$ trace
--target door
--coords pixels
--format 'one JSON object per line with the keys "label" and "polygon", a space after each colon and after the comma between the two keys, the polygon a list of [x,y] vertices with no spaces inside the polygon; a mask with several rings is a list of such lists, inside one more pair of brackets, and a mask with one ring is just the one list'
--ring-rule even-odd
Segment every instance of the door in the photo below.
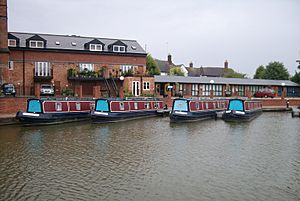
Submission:
{"label": "door", "polygon": [[138,81],[133,81],[132,84],[132,92],[133,96],[140,96],[140,82]]}

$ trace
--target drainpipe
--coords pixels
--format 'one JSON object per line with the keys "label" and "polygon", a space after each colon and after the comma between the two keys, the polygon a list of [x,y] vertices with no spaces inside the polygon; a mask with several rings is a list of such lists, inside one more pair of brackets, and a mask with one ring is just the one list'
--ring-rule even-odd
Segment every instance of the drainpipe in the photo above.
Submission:
{"label": "drainpipe", "polygon": [[23,95],[25,95],[25,52],[23,49]]}

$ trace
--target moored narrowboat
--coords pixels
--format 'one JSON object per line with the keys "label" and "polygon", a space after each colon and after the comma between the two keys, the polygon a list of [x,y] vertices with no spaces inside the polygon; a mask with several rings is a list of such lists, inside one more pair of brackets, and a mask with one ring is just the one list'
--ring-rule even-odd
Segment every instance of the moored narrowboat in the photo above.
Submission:
{"label": "moored narrowboat", "polygon": [[17,111],[16,118],[24,125],[30,126],[33,125],[46,125],[70,122],[89,119],[90,117],[90,112],[94,106],[94,101],[72,100],[50,100],[32,99],[28,99],[27,108],[27,112]]}
{"label": "moored narrowboat", "polygon": [[115,122],[128,120],[133,119],[148,117],[159,115],[158,111],[163,109],[163,101],[158,99],[151,98],[151,99],[142,98],[122,99],[104,99],[103,98],[95,100],[95,110],[91,112],[91,117],[93,122],[96,123]]}
{"label": "moored narrowboat", "polygon": [[227,109],[222,116],[225,121],[250,121],[258,116],[262,113],[262,102],[260,101],[245,100],[239,99],[231,99],[230,101],[229,99],[228,107]]}
{"label": "moored narrowboat", "polygon": [[227,100],[223,99],[213,99],[215,100],[209,99],[200,100],[198,99],[191,99],[177,98],[179,99],[174,99],[172,109],[170,116],[170,121],[173,122],[187,122],[216,118],[217,116],[217,112],[224,111],[226,108],[227,104]]}

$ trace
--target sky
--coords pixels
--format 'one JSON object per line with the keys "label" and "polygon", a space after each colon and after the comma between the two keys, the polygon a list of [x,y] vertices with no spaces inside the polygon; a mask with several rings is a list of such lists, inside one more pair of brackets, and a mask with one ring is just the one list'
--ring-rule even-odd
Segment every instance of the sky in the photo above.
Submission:
{"label": "sky", "polygon": [[296,60],[300,58],[300,0],[164,0],[8,0],[8,31],[72,35],[137,40],[154,58],[166,60],[168,54],[172,54],[172,59],[175,64],[183,64],[187,66],[192,61],[195,67],[206,66],[223,66],[225,60],[229,61],[229,66],[239,73],[246,73],[249,78],[253,76],[257,67],[261,65],[266,65],[270,62],[277,61],[282,62],[292,76],[297,68]]}

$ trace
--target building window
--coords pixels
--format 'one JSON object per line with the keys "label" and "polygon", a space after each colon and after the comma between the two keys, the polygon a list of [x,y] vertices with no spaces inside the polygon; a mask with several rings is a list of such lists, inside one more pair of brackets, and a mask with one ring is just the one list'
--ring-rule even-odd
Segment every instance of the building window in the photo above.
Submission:
{"label": "building window", "polygon": [[124,73],[125,72],[129,72],[127,71],[132,70],[132,66],[130,65],[120,65],[120,70]]}
{"label": "building window", "polygon": [[192,96],[198,96],[198,84],[192,84]]}
{"label": "building window", "polygon": [[222,96],[222,85],[213,85],[213,95],[216,96]]}
{"label": "building window", "polygon": [[11,47],[16,47],[16,45],[17,43],[15,39],[8,39],[8,46]]}
{"label": "building window", "polygon": [[264,87],[262,86],[250,86],[250,90],[252,94],[252,95]]}
{"label": "building window", "polygon": [[90,63],[81,63],[79,64],[80,70],[80,72],[85,71],[94,71],[94,65]]}
{"label": "building window", "polygon": [[143,89],[146,90],[150,90],[150,82],[144,82],[143,85]]}
{"label": "building window", "polygon": [[43,48],[44,46],[44,42],[42,41],[38,41],[30,40],[29,43],[29,47],[34,48]]}
{"label": "building window", "polygon": [[113,45],[113,52],[125,52],[125,46]]}
{"label": "building window", "polygon": [[9,70],[13,70],[14,61],[13,63],[13,61],[9,61],[8,64],[8,68]]}
{"label": "building window", "polygon": [[49,62],[35,62],[35,76],[51,76],[51,71]]}
{"label": "building window", "polygon": [[238,85],[237,89],[238,91],[238,96],[244,96],[244,91],[245,87],[242,85]]}
{"label": "building window", "polygon": [[90,51],[102,51],[102,45],[100,44],[90,44]]}
{"label": "building window", "polygon": [[204,84],[202,87],[203,90],[202,95],[205,96],[209,96],[210,95],[211,85],[209,84]]}
{"label": "building window", "polygon": [[216,85],[208,84],[204,84],[202,87],[203,90],[202,95],[205,96],[210,96],[210,91],[213,90],[213,95],[216,96],[222,96],[222,85]]}

